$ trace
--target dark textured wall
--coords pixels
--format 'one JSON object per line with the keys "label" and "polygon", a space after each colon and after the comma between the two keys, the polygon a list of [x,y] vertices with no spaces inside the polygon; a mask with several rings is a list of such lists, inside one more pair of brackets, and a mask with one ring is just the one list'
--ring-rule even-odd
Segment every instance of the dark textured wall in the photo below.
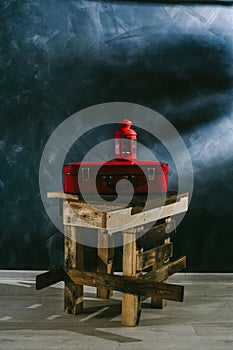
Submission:
{"label": "dark textured wall", "polygon": [[195,175],[194,193],[189,212],[179,227],[175,241],[175,255],[187,254],[188,260],[188,271],[233,271],[233,231],[232,227],[233,159],[232,75],[233,69],[233,11],[231,7],[204,5],[185,5],[139,4],[132,2],[109,2],[53,0],[49,1],[37,0],[2,0],[0,4],[0,157],[0,268],[48,268],[62,264],[62,236],[50,222],[43,208],[39,194],[38,173],[40,158],[47,140],[52,132],[62,121],[75,112],[85,107],[103,102],[120,101],[132,102],[147,106],[159,112],[172,122],[182,136],[191,154]]}

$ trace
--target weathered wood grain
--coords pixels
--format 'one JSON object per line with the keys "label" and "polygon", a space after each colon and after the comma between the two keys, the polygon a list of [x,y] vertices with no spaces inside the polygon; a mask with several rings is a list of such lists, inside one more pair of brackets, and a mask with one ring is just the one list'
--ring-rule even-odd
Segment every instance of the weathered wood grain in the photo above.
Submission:
{"label": "weathered wood grain", "polygon": [[106,214],[105,212],[101,212],[97,210],[88,204],[71,201],[64,201],[63,212],[63,224],[66,225],[94,228],[105,228],[106,226]]}
{"label": "weathered wood grain", "polygon": [[64,194],[63,192],[52,192],[48,193],[48,198],[60,198],[65,199],[64,201],[65,205],[63,209],[63,220],[65,225],[85,227],[90,227],[100,229],[105,229],[109,234],[123,230],[126,230],[150,223],[160,219],[187,211],[188,205],[188,194],[167,196],[164,203],[159,196],[155,196],[155,199],[150,201],[149,210],[143,211],[143,207],[145,204],[145,198],[142,196],[138,196],[131,202],[129,207],[122,209],[119,208],[119,204],[114,208],[114,204],[108,203],[104,207],[104,211],[101,211],[101,204],[98,210],[98,202],[87,203],[82,199],[75,195]]}
{"label": "weathered wood grain", "polygon": [[[81,271],[84,267],[84,254],[83,250],[84,248],[82,244],[83,238],[83,233],[81,228],[70,226],[65,226],[64,229],[65,236],[64,237],[64,266],[67,268],[79,268]],[[71,282],[67,281],[65,284],[64,293],[64,309],[66,313],[75,315],[83,312],[83,285],[75,285]]]}
{"label": "weathered wood grain", "polygon": [[96,287],[103,287],[111,289],[120,291],[126,293],[135,294],[143,296],[158,296],[165,299],[182,302],[183,300],[184,288],[183,286],[165,283],[160,282],[148,281],[140,277],[139,278],[133,277],[113,275],[108,275],[97,272],[91,272],[83,271],[76,269],[64,269],[66,275],[66,279],[77,285],[81,284]]}
{"label": "weathered wood grain", "polygon": [[165,280],[170,276],[181,270],[186,268],[186,256],[183,256],[179,258],[172,262],[170,262],[153,271],[151,271],[146,274],[142,276],[143,279],[148,280],[159,282],[161,282]]}
{"label": "weathered wood grain", "polygon": [[137,239],[137,243],[138,247],[143,247],[149,243],[152,246],[158,245],[163,243],[165,239],[169,238],[172,234],[175,234],[176,225],[175,224],[175,220],[171,220],[171,221],[167,223],[165,222],[152,227],[146,228],[140,232],[139,233],[140,237]]}
{"label": "weathered wood grain", "polygon": [[37,276],[36,277],[36,289],[39,290],[43,289],[64,280],[65,276],[63,267],[56,269],[49,271],[48,271]]}
{"label": "weathered wood grain", "polygon": [[[114,238],[112,235],[111,237],[103,233],[102,230],[98,230],[98,244],[97,253],[98,257],[97,264],[97,271],[100,272],[107,274],[112,274],[113,272],[114,247]],[[107,299],[113,295],[113,291],[105,288],[97,288],[97,296],[101,298],[105,298]]]}
{"label": "weathered wood grain", "polygon": [[152,222],[156,222],[158,220],[178,214],[187,211],[188,207],[188,197],[182,197],[178,202],[158,207],[138,213],[133,215],[129,215],[128,208],[125,209],[108,212],[106,218],[106,228],[110,234],[111,233],[116,232],[120,230],[124,230],[125,231],[131,228]]}
{"label": "weathered wood grain", "polygon": [[138,253],[137,258],[137,262],[136,266],[138,271],[145,269],[150,266],[160,262],[163,262],[172,256],[173,252],[173,245],[172,243],[169,243],[162,245],[141,253]]}
{"label": "weathered wood grain", "polygon": [[[141,308],[141,297],[135,294],[123,293],[122,296],[122,319],[121,323],[125,326],[135,326],[139,323]],[[136,247],[136,239],[135,234],[130,233],[126,232],[123,232],[123,263],[122,261],[123,269],[123,275],[126,276],[136,277],[137,270],[136,267],[136,256],[137,252]]]}

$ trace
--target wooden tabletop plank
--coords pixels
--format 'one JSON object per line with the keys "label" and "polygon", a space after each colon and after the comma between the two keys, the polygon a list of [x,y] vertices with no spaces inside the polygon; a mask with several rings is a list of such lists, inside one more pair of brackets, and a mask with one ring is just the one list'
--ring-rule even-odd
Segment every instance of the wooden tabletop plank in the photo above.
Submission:
{"label": "wooden tabletop plank", "polygon": [[114,211],[107,213],[106,220],[106,229],[110,232],[116,232],[120,230],[126,230],[135,227],[162,219],[168,217],[176,215],[183,212],[186,212],[188,208],[188,197],[183,197],[177,202],[170,204],[164,206],[158,207],[132,215],[128,215],[128,213],[125,213],[124,210],[118,211]]}
{"label": "wooden tabletop plank", "polygon": [[98,202],[86,202],[78,196],[57,191],[59,192],[48,192],[48,198],[59,198],[65,200],[68,206],[64,216],[63,215],[65,225],[70,225],[103,229],[109,234],[134,228],[146,224],[187,211],[188,207],[188,193],[179,194],[169,193],[165,199],[158,195],[153,198],[149,203],[149,208],[144,209],[145,203],[145,196],[136,196],[129,206],[122,208],[119,204],[110,203],[102,204],[98,206]]}

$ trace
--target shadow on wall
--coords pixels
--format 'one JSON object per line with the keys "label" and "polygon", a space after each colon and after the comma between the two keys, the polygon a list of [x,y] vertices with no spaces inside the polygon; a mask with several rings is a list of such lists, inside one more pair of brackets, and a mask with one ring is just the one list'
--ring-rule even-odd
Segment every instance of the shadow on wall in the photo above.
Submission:
{"label": "shadow on wall", "polygon": [[[123,57],[119,61],[112,64],[97,62],[85,73],[92,78],[86,88],[82,89],[82,105],[87,106],[104,102],[119,101],[132,102],[151,107],[169,119],[181,133],[209,122],[230,113],[232,105],[231,90],[233,86],[231,69],[232,53],[229,47],[220,46],[200,40],[194,40],[190,37],[174,43],[171,37],[160,44],[157,48],[141,52],[130,61]],[[61,85],[67,75],[71,74],[75,66],[75,63],[64,67],[62,71],[56,73],[57,78],[54,82],[54,86]],[[74,108],[74,112],[80,109],[78,105]],[[77,90],[81,89],[77,85]]]}

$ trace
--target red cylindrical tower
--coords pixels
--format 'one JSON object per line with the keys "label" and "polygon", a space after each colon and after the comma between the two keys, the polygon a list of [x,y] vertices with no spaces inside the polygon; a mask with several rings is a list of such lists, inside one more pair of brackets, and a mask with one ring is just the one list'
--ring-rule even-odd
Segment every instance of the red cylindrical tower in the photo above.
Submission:
{"label": "red cylindrical tower", "polygon": [[115,146],[114,150],[115,158],[115,159],[132,160],[136,160],[137,156],[137,134],[135,130],[131,129],[132,122],[131,121],[127,119],[123,119],[119,124],[121,128],[114,132]]}

